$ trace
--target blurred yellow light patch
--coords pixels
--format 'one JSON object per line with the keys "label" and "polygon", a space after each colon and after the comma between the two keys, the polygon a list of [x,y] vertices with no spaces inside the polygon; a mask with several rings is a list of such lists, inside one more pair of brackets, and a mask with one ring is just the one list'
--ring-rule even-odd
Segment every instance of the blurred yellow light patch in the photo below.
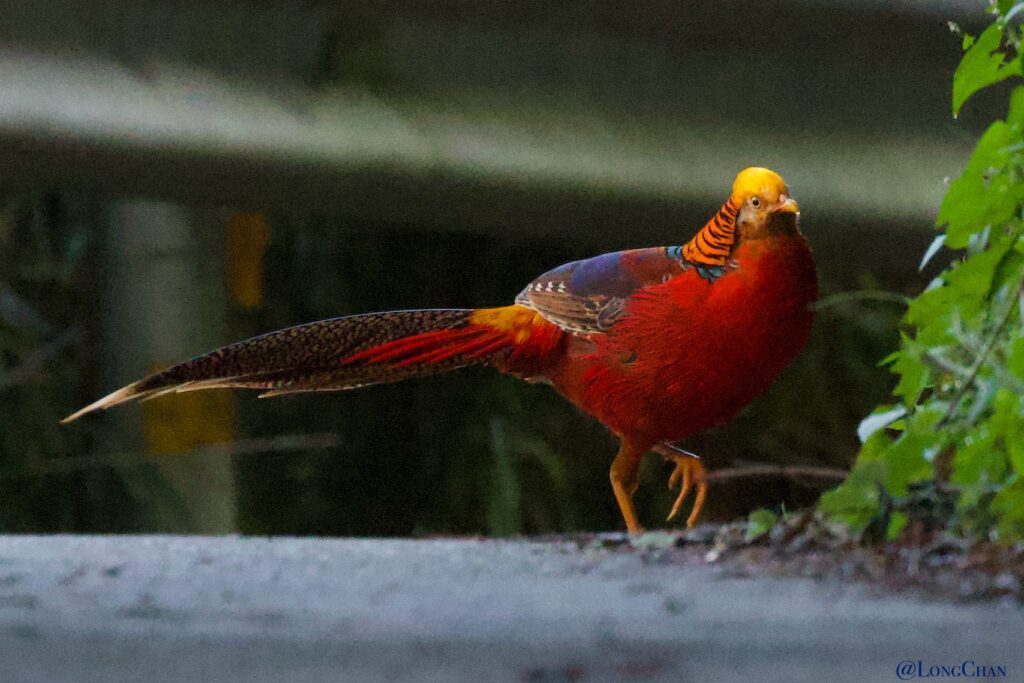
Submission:
{"label": "blurred yellow light patch", "polygon": [[227,222],[226,251],[228,286],[233,301],[241,307],[252,308],[262,304],[263,258],[269,243],[270,233],[269,225],[263,213],[240,212],[232,215]]}
{"label": "blurred yellow light patch", "polygon": [[229,389],[189,392],[165,396],[142,403],[144,436],[148,453],[156,454],[188,453],[198,447],[232,441],[235,437],[235,397]]}

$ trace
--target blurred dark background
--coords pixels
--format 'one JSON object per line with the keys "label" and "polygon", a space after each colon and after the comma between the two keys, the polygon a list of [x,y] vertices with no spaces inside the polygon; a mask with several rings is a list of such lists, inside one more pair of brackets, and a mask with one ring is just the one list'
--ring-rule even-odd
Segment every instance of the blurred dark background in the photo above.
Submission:
{"label": "blurred dark background", "polygon": [[[682,243],[717,209],[738,169],[766,165],[784,175],[803,208],[803,225],[817,256],[824,294],[860,289],[916,292],[928,279],[916,267],[947,178],[963,163],[989,100],[979,96],[957,122],[949,116],[950,79],[961,50],[947,20],[971,28],[983,19],[981,2],[780,1],[504,2],[484,0],[437,3],[183,0],[168,2],[9,0],[0,7],[0,525],[3,531],[159,531],[383,535],[540,532],[620,527],[606,472],[616,445],[608,434],[549,390],[480,370],[352,392],[258,401],[251,393],[203,392],[155,400],[60,427],[60,417],[152,369],[257,333],[320,318],[391,308],[505,305],[534,276],[565,261],[625,247]],[[681,444],[703,455],[712,469],[752,463],[848,466],[857,449],[855,425],[891,388],[879,361],[895,345],[897,305],[853,300],[821,311],[810,347],[772,389],[733,423]],[[726,520],[761,506],[794,508],[814,502],[822,484],[769,477],[714,484],[707,517]],[[653,527],[671,507],[667,466],[653,456],[645,463],[638,500],[641,517]]]}

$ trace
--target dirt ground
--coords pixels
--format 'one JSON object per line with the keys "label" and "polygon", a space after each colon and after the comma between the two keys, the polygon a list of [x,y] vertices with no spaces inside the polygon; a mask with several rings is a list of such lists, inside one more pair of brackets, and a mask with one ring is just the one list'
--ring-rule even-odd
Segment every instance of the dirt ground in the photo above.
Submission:
{"label": "dirt ground", "polygon": [[[654,533],[638,539],[607,537],[602,541],[611,548],[617,547],[625,551],[660,554],[668,561],[689,565],[702,564],[715,565],[722,574],[737,577],[798,577],[854,583],[875,595],[908,595],[957,602],[988,602],[1024,608],[1024,544],[1004,546],[991,542],[965,539],[939,530],[929,530],[924,523],[912,522],[899,538],[890,542],[865,543],[850,536],[845,529],[827,522],[812,509],[790,516],[762,536],[751,539],[746,535],[746,524],[705,525],[695,529],[673,533]],[[593,542],[596,538],[581,537],[581,543]]]}

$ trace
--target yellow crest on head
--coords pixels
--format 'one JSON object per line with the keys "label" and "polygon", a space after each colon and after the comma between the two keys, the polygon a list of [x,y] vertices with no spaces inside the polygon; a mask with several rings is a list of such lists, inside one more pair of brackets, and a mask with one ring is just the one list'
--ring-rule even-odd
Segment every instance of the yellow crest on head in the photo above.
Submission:
{"label": "yellow crest on head", "polygon": [[757,167],[750,167],[741,171],[735,179],[732,190],[732,200],[740,206],[752,196],[756,195],[770,202],[774,202],[780,194],[788,194],[788,188],[782,178],[775,172],[765,168]]}

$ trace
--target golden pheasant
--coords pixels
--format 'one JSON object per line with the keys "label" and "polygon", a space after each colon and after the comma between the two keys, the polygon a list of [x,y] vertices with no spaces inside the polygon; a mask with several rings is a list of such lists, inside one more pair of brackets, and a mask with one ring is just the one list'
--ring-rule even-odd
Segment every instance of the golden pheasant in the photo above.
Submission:
{"label": "golden pheasant", "polygon": [[642,530],[632,502],[640,459],[652,449],[677,463],[669,482],[682,486],[668,519],[674,517],[692,486],[697,492],[687,524],[695,524],[706,496],[705,470],[697,457],[670,444],[731,418],[770,385],[806,343],[812,324],[811,305],[817,297],[817,277],[810,249],[798,228],[799,208],[780,176],[765,168],[747,168],[738,174],[728,200],[691,240],[682,245],[621,251],[565,264],[533,280],[509,306],[480,309],[436,309],[369,313],[309,323],[238,342],[148,376],[109,395],[66,418],[66,423],[90,412],[130,401],[169,393],[227,387],[259,389],[263,396],[348,389],[428,375],[473,365],[486,365],[530,381],[546,382],[581,409],[607,426],[621,441],[610,470],[611,486],[629,532]]}

